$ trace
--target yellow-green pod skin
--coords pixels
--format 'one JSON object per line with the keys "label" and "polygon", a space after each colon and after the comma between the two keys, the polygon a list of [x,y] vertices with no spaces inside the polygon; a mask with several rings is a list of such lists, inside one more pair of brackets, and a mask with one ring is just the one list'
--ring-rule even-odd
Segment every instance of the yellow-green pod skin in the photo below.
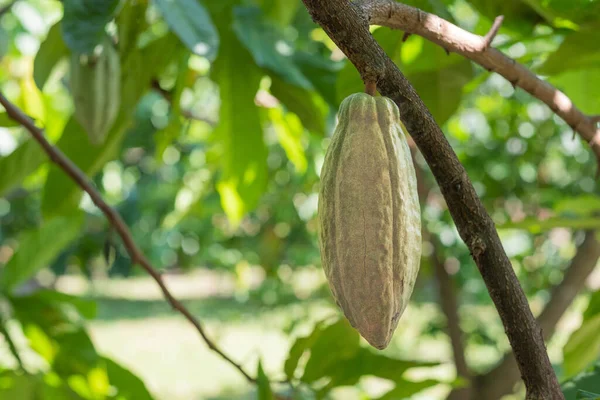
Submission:
{"label": "yellow-green pod skin", "polygon": [[327,151],[321,173],[321,183],[319,200],[320,242],[322,264],[334,298],[351,324],[374,348],[381,349],[387,347],[411,296],[419,269],[421,253],[421,220],[416,178],[404,127],[396,104],[389,98],[372,96],[365,93],[356,93],[346,98],[340,106],[338,123]]}
{"label": "yellow-green pod skin", "polygon": [[102,45],[100,54],[93,56],[83,57],[75,53],[71,55],[70,84],[75,110],[75,117],[87,133],[91,143],[95,145],[101,145],[104,141],[115,121],[119,111],[121,98],[120,88],[121,80],[120,55],[107,39]]}

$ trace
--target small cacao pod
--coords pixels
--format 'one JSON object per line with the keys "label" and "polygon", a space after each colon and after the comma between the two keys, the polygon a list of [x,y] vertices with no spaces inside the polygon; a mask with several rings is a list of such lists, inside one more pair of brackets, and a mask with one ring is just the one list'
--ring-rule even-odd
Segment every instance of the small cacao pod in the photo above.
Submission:
{"label": "small cacao pod", "polygon": [[375,348],[384,349],[388,345],[412,293],[419,269],[421,250],[421,220],[416,178],[404,126],[401,122],[398,108],[390,98],[374,97],[363,92],[348,96],[341,104],[338,123],[327,151],[322,169],[319,202],[320,239],[322,264],[334,298],[353,327]]}
{"label": "small cacao pod", "polygon": [[92,144],[99,145],[103,143],[107,134],[115,121],[120,107],[120,58],[119,54],[110,41],[106,40],[92,55],[71,54],[70,86],[75,108],[75,117],[86,131]]}

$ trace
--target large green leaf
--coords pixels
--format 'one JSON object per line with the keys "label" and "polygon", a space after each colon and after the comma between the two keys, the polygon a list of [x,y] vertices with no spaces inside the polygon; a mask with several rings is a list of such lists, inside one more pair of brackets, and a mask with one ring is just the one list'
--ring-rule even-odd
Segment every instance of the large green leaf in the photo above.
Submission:
{"label": "large green leaf", "polygon": [[20,284],[32,276],[41,269],[49,265],[58,254],[72,241],[80,234],[82,228],[84,217],[82,213],[76,212],[70,216],[54,218],[45,222],[42,226],[35,230],[22,233],[19,238],[19,246],[16,252],[2,270],[2,274],[0,278],[0,285],[3,291],[10,291]]}
{"label": "large green leaf", "polygon": [[600,33],[596,30],[584,30],[568,35],[557,50],[548,57],[544,63],[539,69],[539,73],[545,75],[555,75],[570,70],[578,70],[590,68],[597,68],[600,63],[600,52],[597,51],[598,47],[598,41],[600,41]]}
{"label": "large green leaf", "polygon": [[196,0],[154,0],[154,3],[160,11],[169,26],[179,37],[184,44],[195,54],[214,60],[219,46],[219,37],[216,29],[209,15],[202,5]]}
{"label": "large green leaf", "polygon": [[301,379],[304,382],[311,383],[332,373],[338,368],[340,364],[344,364],[358,353],[360,349],[359,344],[360,339],[358,333],[353,329],[345,318],[341,318],[336,322],[323,329],[321,333],[310,348],[310,357],[307,362],[304,373]]}
{"label": "large green leaf", "polygon": [[0,112],[0,127],[4,127],[7,128],[20,126],[20,124],[16,121],[10,117],[8,115],[6,112]]}
{"label": "large green leaf", "polygon": [[577,393],[576,399],[581,400],[600,400],[600,393],[594,393],[582,390],[578,390]]}
{"label": "large green leaf", "polygon": [[59,22],[51,27],[45,39],[40,45],[39,49],[35,56],[33,77],[36,84],[41,91],[55,66],[60,60],[68,55],[68,49],[61,34],[61,24]]}
{"label": "large green leaf", "polygon": [[298,117],[292,113],[285,113],[279,108],[272,108],[268,110],[268,117],[275,131],[280,144],[286,153],[287,157],[294,165],[297,172],[302,174],[306,171],[307,163],[305,152],[302,142],[304,131],[303,127]]}
{"label": "large green leaf", "polygon": [[11,371],[3,371],[0,375],[0,399],[29,400],[85,400],[76,394],[65,384],[59,380],[55,379],[52,383],[42,375],[33,375]]}
{"label": "large green leaf", "polygon": [[236,7],[234,11],[234,19],[233,28],[240,42],[249,50],[257,65],[268,69],[277,74],[283,79],[297,86],[309,89],[312,88],[311,82],[307,79],[299,68],[295,65],[293,57],[293,49],[290,43],[285,42],[281,29],[264,17],[260,8],[254,7]]}
{"label": "large green leaf", "polygon": [[386,379],[394,382],[397,387],[405,388],[409,385],[414,385],[416,382],[410,382],[403,378],[403,374],[410,368],[435,366],[439,363],[431,363],[403,360],[391,358],[381,354],[375,354],[370,350],[365,348],[362,348],[351,358],[343,360],[344,368],[339,368],[333,365],[325,374],[331,378],[329,382],[320,392],[324,393],[336,387],[354,385],[359,382],[360,378],[364,376],[374,376]]}
{"label": "large green leaf", "polygon": [[125,368],[109,358],[103,357],[102,359],[105,365],[110,384],[118,390],[117,399],[124,400],[152,400],[153,398],[143,381],[129,370]]}
{"label": "large green leaf", "polygon": [[327,116],[327,108],[319,97],[312,91],[291,84],[276,76],[272,76],[271,93],[290,111],[296,114],[300,119],[304,127],[315,134],[324,135],[325,131],[325,120]]}
{"label": "large green leaf", "polygon": [[38,143],[31,138],[23,143],[8,156],[0,158],[0,197],[8,191],[19,185],[23,180],[37,169],[41,165],[47,161],[47,156]]}
{"label": "large green leaf", "polygon": [[488,1],[490,0],[469,0],[470,4],[486,17],[491,20],[501,15],[505,17],[502,25],[522,33],[530,33],[535,25],[543,21],[543,19],[533,8],[526,4],[526,1],[520,0]]}
{"label": "large green leaf", "polygon": [[582,196],[570,197],[559,200],[553,207],[554,211],[560,214],[574,214],[582,216],[588,216],[600,211],[600,197],[592,195],[580,195]]}
{"label": "large green leaf", "polygon": [[506,222],[497,226],[498,229],[522,229],[530,231],[532,233],[538,233],[550,230],[554,228],[560,227],[576,229],[595,229],[600,227],[600,218],[578,218],[558,217],[554,217],[543,220],[533,217],[529,217],[521,221],[515,222]]}
{"label": "large green leaf", "polygon": [[118,42],[120,55],[122,60],[126,59],[129,54],[135,51],[139,35],[146,29],[148,24],[146,18],[148,3],[147,1],[139,1],[128,1],[124,2],[123,6],[116,18],[116,22],[118,31]]}
{"label": "large green leaf", "polygon": [[73,52],[87,54],[92,52],[96,46],[103,40],[107,23],[112,20],[119,0],[106,0],[102,1],[92,0],[63,0],[64,11],[62,22],[62,30],[64,41],[69,49]]}
{"label": "large green leaf", "polygon": [[600,356],[600,321],[600,311],[597,301],[593,299],[588,307],[581,325],[577,330],[573,332],[563,349],[563,366],[565,377],[571,377],[582,371],[593,362],[597,360]]}
{"label": "large green leaf", "polygon": [[322,98],[332,107],[337,109],[339,105],[336,94],[336,88],[337,76],[339,72],[344,66],[344,62],[340,61],[333,61],[327,56],[319,55],[305,51],[297,51],[293,56],[294,63],[312,84],[312,85]]}
{"label": "large green leaf", "polygon": [[420,381],[404,381],[393,389],[375,400],[400,400],[407,399],[419,392],[423,390],[431,387],[436,385],[440,383],[439,381],[431,379]]}
{"label": "large green leaf", "polygon": [[[222,206],[231,222],[236,225],[247,212],[255,207],[266,188],[267,178],[267,149],[264,142],[259,113],[254,101],[262,75],[260,68],[255,64],[251,56],[231,32],[225,30],[221,35],[223,45],[219,55],[212,68],[212,78],[218,83],[221,102],[218,125],[214,132],[215,141],[222,147],[221,165],[222,169],[221,177],[217,184]],[[240,66],[244,66],[241,74]]]}
{"label": "large green leaf", "polygon": [[260,0],[261,6],[266,16],[274,23],[282,27],[286,27],[292,20],[301,4],[301,0]]}
{"label": "large green leaf", "polygon": [[595,68],[571,70],[553,76],[548,80],[568,95],[573,103],[585,113],[596,114],[600,108],[600,98],[594,91],[589,89],[592,88],[600,87],[600,67]]}
{"label": "large green leaf", "polygon": [[288,379],[293,379],[300,359],[304,352],[311,348],[322,333],[325,321],[321,321],[316,324],[311,333],[307,336],[298,338],[291,347],[288,357],[285,362],[284,367],[284,371]]}
{"label": "large green leaf", "polygon": [[[386,52],[399,67],[406,76],[440,125],[445,123],[459,107],[463,94],[464,87],[474,76],[473,68],[469,61],[455,54],[447,55],[443,49],[419,37],[411,36],[406,42],[402,43],[402,37],[398,32],[387,29],[377,29],[374,33],[374,37]],[[337,89],[338,101],[342,100],[350,94],[364,90],[363,82],[353,65],[349,64],[339,73]]]}
{"label": "large green leaf", "polygon": [[596,0],[521,0],[527,4],[539,14],[544,17],[547,21],[558,27],[563,27],[574,28],[576,24],[584,24],[589,26],[598,25],[600,22],[600,3]]}
{"label": "large green leaf", "polygon": [[257,381],[257,389],[258,393],[257,398],[259,400],[271,400],[275,399],[270,384],[269,380],[263,369],[260,359],[258,364]]}
{"label": "large green leaf", "polygon": [[562,390],[565,396],[565,400],[576,400],[577,398],[578,392],[583,390],[596,393],[600,393],[600,362],[597,363],[590,369],[580,373],[576,376],[562,384]]}

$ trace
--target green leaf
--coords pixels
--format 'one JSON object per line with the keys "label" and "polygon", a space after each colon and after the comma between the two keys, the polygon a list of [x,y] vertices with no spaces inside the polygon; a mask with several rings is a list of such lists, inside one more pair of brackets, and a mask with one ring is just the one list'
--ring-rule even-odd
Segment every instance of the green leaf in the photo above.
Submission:
{"label": "green leaf", "polygon": [[440,365],[437,363],[432,363],[413,361],[394,359],[381,354],[376,354],[365,348],[362,348],[351,358],[343,360],[344,368],[339,368],[333,364],[330,370],[325,374],[331,377],[329,382],[319,393],[325,393],[336,387],[354,385],[359,382],[360,378],[364,376],[375,376],[395,382],[397,386],[405,386],[407,381],[402,376],[408,369],[418,367],[428,367]]}
{"label": "green leaf", "polygon": [[579,391],[585,391],[595,393],[600,393],[600,363],[596,363],[590,370],[587,370],[579,374],[573,378],[561,384],[563,393],[565,396],[565,400],[576,400]]}
{"label": "green leaf", "polygon": [[572,29],[577,27],[576,24],[597,25],[600,21],[600,2],[587,0],[522,0],[550,23],[557,27],[567,27]]}
{"label": "green leaf", "polygon": [[0,112],[0,127],[3,127],[8,128],[20,126],[20,124],[16,121],[10,117],[8,115],[6,112]]}
{"label": "green leaf", "polygon": [[268,69],[277,74],[283,79],[294,85],[307,89],[312,89],[312,84],[295,64],[292,57],[293,53],[291,45],[285,42],[282,32],[271,22],[265,19],[260,9],[256,7],[236,7],[234,10],[234,18],[233,29],[241,43],[249,50],[257,65]]}
{"label": "green leaf", "polygon": [[33,299],[42,303],[52,304],[56,307],[64,307],[69,308],[71,307],[83,317],[87,319],[93,319],[96,315],[97,309],[95,301],[51,290],[47,290],[39,290],[25,298]]}
{"label": "green leaf", "polygon": [[586,320],[599,314],[600,314],[600,290],[596,290],[592,295],[588,304],[587,308],[584,313],[583,316],[584,320]]}
{"label": "green leaf", "polygon": [[300,0],[261,0],[261,7],[269,20],[281,27],[286,27],[292,20],[301,4]]}
{"label": "green leaf", "polygon": [[180,56],[176,78],[175,86],[172,92],[170,103],[169,120],[167,127],[155,134],[156,150],[156,154],[157,158],[161,158],[165,150],[181,133],[184,127],[181,114],[181,97],[188,80],[188,64],[190,53],[186,52]]}
{"label": "green leaf", "polygon": [[590,68],[588,69],[581,69],[569,71],[551,77],[549,81],[569,96],[572,102],[575,104],[585,113],[596,114],[600,108],[600,97],[592,90],[588,88],[600,86],[600,68]]}
{"label": "green leaf", "polygon": [[116,18],[119,42],[118,40],[120,56],[122,60],[125,60],[129,54],[135,51],[139,35],[147,28],[146,14],[148,6],[148,1],[126,1]]}
{"label": "green leaf", "polygon": [[275,399],[270,385],[269,380],[264,371],[262,367],[260,359],[258,364],[257,381],[257,387],[258,393],[257,400],[271,400]]}
{"label": "green leaf", "polygon": [[304,353],[306,351],[313,346],[316,341],[320,336],[322,334],[325,321],[321,321],[316,324],[311,333],[307,336],[298,338],[291,347],[288,357],[284,365],[284,371],[288,379],[293,379],[299,360]]}
{"label": "green leaf", "polygon": [[392,390],[386,393],[382,396],[375,400],[400,400],[409,398],[414,395],[423,390],[431,387],[436,385],[440,383],[439,381],[431,379],[427,379],[427,380],[415,382],[406,380],[399,384]]}
{"label": "green leaf", "polygon": [[[470,62],[455,54],[447,55],[443,49],[417,36],[412,36],[403,44],[402,37],[397,32],[387,29],[378,29],[374,32],[374,36],[386,52],[401,69],[431,112],[437,123],[441,125],[445,123],[459,107],[463,94],[463,88],[474,76],[474,72]],[[339,75],[337,89],[339,102],[350,94],[364,90],[362,81],[354,66],[348,63]]]}
{"label": "green leaf", "polygon": [[103,357],[102,360],[105,364],[110,384],[117,389],[117,398],[120,400],[152,400],[153,398],[143,381],[129,370],[125,368],[109,358]]}
{"label": "green leaf", "polygon": [[345,318],[341,318],[335,323],[325,328],[315,341],[310,350],[311,354],[306,365],[304,373],[301,380],[306,383],[311,383],[329,374],[343,362],[355,356],[360,349],[359,344],[360,339],[358,333],[353,329]]}
{"label": "green leaf", "polygon": [[559,214],[572,213],[582,216],[588,216],[600,211],[600,199],[598,196],[588,195],[582,195],[575,197],[570,197],[559,201],[553,206],[553,210]]}
{"label": "green leaf", "polygon": [[8,156],[0,158],[0,197],[4,194],[22,183],[24,179],[32,173],[41,165],[48,160],[46,154],[35,140],[31,139],[23,143],[11,153]]}
{"label": "green leaf", "polygon": [[205,57],[211,61],[216,57],[219,44],[219,37],[216,29],[209,15],[203,6],[195,0],[154,0],[154,3],[160,11],[170,28],[178,35],[181,40],[194,54]]}
{"label": "green leaf", "polygon": [[19,246],[15,253],[2,270],[2,274],[0,278],[0,285],[3,291],[10,291],[18,285],[31,277],[41,269],[49,265],[60,252],[81,233],[84,217],[82,213],[76,213],[66,217],[59,217],[49,220],[36,230],[28,231],[21,234],[18,241]]}
{"label": "green leaf", "polygon": [[505,0],[500,2],[496,1],[482,0],[469,0],[469,4],[473,6],[478,11],[490,20],[494,20],[498,15],[504,15],[504,20],[503,27],[507,27],[524,34],[530,33],[535,25],[543,21],[542,17],[534,10],[526,4],[526,0]]}
{"label": "green leaf", "polygon": [[497,226],[498,229],[521,229],[530,231],[532,233],[540,233],[554,228],[561,227],[576,229],[594,229],[600,227],[600,218],[578,218],[556,217],[549,218],[545,220],[540,220],[534,217],[528,217],[521,221],[517,222],[506,222]]}
{"label": "green leaf", "polygon": [[600,34],[595,30],[584,30],[568,35],[557,50],[548,57],[544,63],[539,69],[539,73],[545,75],[555,75],[570,70],[578,70],[597,67],[600,63],[600,55],[597,50],[597,44],[600,39]]}
{"label": "green leaf", "polygon": [[95,349],[90,337],[84,329],[77,329],[79,330],[68,332],[62,332],[53,337],[58,346],[58,351],[53,362],[53,369],[61,376],[66,377],[77,374],[86,375],[92,370],[98,367],[101,359]]}
{"label": "green leaf", "polygon": [[0,399],[31,400],[82,400],[82,398],[76,395],[60,380],[55,380],[50,384],[44,375],[31,375],[14,371],[3,371],[0,375]]}
{"label": "green leaf", "polygon": [[68,55],[69,51],[62,37],[61,30],[61,24],[58,22],[50,28],[45,39],[41,44],[34,60],[34,68],[33,77],[38,89],[43,90],[45,84],[57,63],[62,59]]}
{"label": "green leaf", "polygon": [[589,400],[600,400],[600,394],[596,393],[594,393],[582,390],[578,390],[577,393],[576,399]]}
{"label": "green leaf", "polygon": [[[242,217],[256,206],[266,187],[267,179],[267,149],[264,142],[259,113],[254,101],[262,75],[260,70],[254,63],[250,55],[230,32],[221,33],[223,46],[219,55],[212,68],[212,79],[218,83],[221,102],[218,125],[214,132],[214,139],[221,146],[223,153],[221,159],[222,173],[216,187],[221,197],[221,204],[231,223],[235,225],[241,221]],[[240,73],[240,65],[244,65],[244,73]]]}
{"label": "green leaf", "polygon": [[[311,83],[316,90],[325,101],[332,107],[337,109],[339,105],[336,94],[336,85],[338,72],[343,68],[345,63],[341,61],[333,61],[329,58],[324,56],[320,56],[304,51],[297,51],[293,56],[293,60],[296,65]],[[292,106],[285,104],[289,107]]]}
{"label": "green leaf", "polygon": [[302,174],[306,171],[307,165],[307,161],[305,155],[305,150],[302,143],[302,139],[304,131],[303,127],[299,119],[295,114],[289,113],[285,113],[279,108],[270,108],[268,111],[269,118],[277,135],[280,144],[285,151],[288,158],[294,165],[297,172]]}
{"label": "green leaf", "polygon": [[290,84],[276,76],[273,76],[270,90],[273,95],[290,111],[296,114],[300,119],[304,127],[310,131],[319,135],[324,135],[325,131],[325,122],[327,115],[327,107],[319,97],[311,91]]}
{"label": "green leaf", "polygon": [[463,94],[463,87],[474,77],[472,66],[466,59],[465,61],[436,71],[428,72],[420,72],[409,75],[409,79],[419,95],[432,114],[439,125],[444,124],[454,113],[460,105]]}
{"label": "green leaf", "polygon": [[63,0],[64,10],[62,22],[62,32],[64,41],[69,49],[76,53],[88,54],[93,51],[96,45],[100,44],[105,36],[105,30],[107,23],[111,21],[117,6],[120,0],[106,0],[102,1],[90,0]]}
{"label": "green leaf", "polygon": [[564,372],[566,377],[571,377],[580,372],[597,359],[600,355],[600,335],[597,333],[600,332],[600,313],[583,321],[581,325],[576,331],[572,333],[567,343],[563,349],[563,356],[564,360],[563,364]]}

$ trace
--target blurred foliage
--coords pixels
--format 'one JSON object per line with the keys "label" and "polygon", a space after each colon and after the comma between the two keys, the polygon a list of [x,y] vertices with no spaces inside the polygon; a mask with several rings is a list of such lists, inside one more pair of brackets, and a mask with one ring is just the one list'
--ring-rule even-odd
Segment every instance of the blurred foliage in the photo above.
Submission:
{"label": "blurred foliage", "polygon": [[[340,100],[363,87],[356,70],[311,19],[299,0],[136,0],[111,2],[19,0],[0,18],[1,91],[44,128],[47,136],[92,179],[109,203],[117,208],[150,261],[164,271],[184,272],[200,266],[234,275],[248,297],[268,305],[291,298],[307,298],[291,287],[290,276],[320,265],[316,233],[319,174]],[[95,318],[94,302],[47,289],[62,274],[82,274],[90,278],[138,275],[119,240],[87,196],[49,160],[29,135],[3,112],[0,116],[0,328],[15,363],[0,366],[0,398],[31,399],[152,399],[143,382],[124,367],[98,353],[86,331],[85,319]],[[506,250],[527,295],[538,308],[547,301],[550,289],[560,280],[585,230],[600,227],[600,208],[593,156],[587,145],[544,105],[498,76],[419,37],[402,40],[403,33],[376,26],[374,36],[411,81],[446,134],[498,227]],[[407,3],[445,18],[470,31],[483,35],[500,13],[506,20],[493,44],[567,93],[584,112],[600,114],[595,82],[600,82],[599,54],[595,40],[600,19],[600,0],[514,0],[499,2],[476,0],[412,0]],[[367,349],[343,318],[320,321],[308,335],[295,338],[281,371],[291,383],[283,386],[272,382],[259,361],[256,371],[259,399],[272,399],[278,392],[299,398],[327,398],[336,387],[355,386],[366,376],[375,376],[392,384],[378,399],[402,399],[440,383],[453,388],[458,380],[410,379],[405,371],[440,366],[449,360],[403,360]],[[73,116],[67,58],[73,53],[89,55],[107,34],[119,50],[122,64],[122,106],[116,122],[102,146],[93,146]],[[441,246],[436,249],[459,289],[462,307],[492,304],[422,157],[415,157],[432,191],[421,201],[424,226]],[[567,399],[594,398],[599,391],[600,297],[583,289],[581,301],[591,298],[580,325],[567,340],[560,369]],[[489,368],[508,347],[498,318],[484,321],[465,311],[462,326],[468,338],[467,354],[476,373]],[[425,241],[421,275],[412,301],[423,303],[437,302],[436,284],[431,265],[432,244]],[[250,266],[262,267],[264,279],[257,289],[243,282]],[[446,322],[433,319],[420,335],[438,338]],[[490,360],[470,357],[473,348],[492,350]],[[331,300],[323,284],[312,295]],[[36,354],[35,362],[21,356],[25,352]],[[26,337],[26,344],[15,344],[18,336]]]}

